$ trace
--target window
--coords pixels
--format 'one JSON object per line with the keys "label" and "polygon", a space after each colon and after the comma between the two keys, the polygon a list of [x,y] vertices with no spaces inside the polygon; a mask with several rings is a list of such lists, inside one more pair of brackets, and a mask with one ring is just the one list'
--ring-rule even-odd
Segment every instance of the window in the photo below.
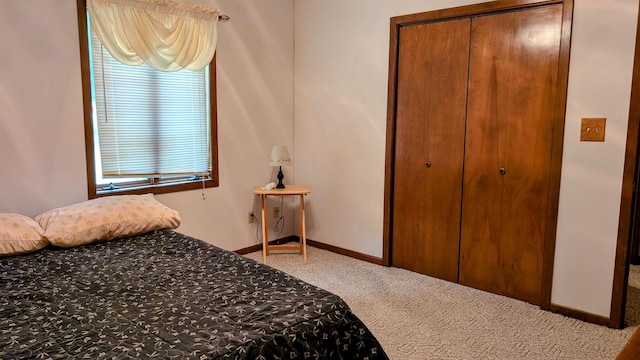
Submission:
{"label": "window", "polygon": [[215,79],[215,57],[207,68],[198,72],[187,70],[164,72],[153,69],[146,65],[130,66],[119,63],[103,48],[98,39],[90,30],[91,26],[84,0],[78,0],[84,104],[87,173],[89,198],[118,194],[163,193],[218,186]]}

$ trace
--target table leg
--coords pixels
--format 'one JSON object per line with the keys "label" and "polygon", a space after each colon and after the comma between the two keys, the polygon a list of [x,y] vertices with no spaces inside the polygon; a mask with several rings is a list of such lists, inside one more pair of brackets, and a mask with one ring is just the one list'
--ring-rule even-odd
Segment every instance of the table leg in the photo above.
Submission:
{"label": "table leg", "polygon": [[300,195],[300,204],[299,209],[300,207],[299,222],[300,229],[299,248],[299,252],[301,255],[304,254],[304,247],[302,235],[303,217],[303,213],[302,209],[303,205],[302,204],[303,200],[303,196],[301,195]]}
{"label": "table leg", "polygon": [[304,196],[302,193],[300,196],[300,213],[301,241],[301,245],[303,249],[303,253],[304,263],[306,266],[307,262],[307,257],[306,236],[305,216],[304,203]]}
{"label": "table leg", "polygon": [[262,194],[262,210],[261,214],[262,220],[262,230],[263,252],[263,263],[267,263],[268,247],[268,242],[267,219],[267,196]]}

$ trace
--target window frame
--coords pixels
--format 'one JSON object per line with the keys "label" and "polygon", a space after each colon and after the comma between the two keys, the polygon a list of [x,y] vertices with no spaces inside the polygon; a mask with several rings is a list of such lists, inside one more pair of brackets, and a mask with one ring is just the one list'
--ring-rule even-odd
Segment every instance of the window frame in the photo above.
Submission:
{"label": "window frame", "polygon": [[216,187],[219,187],[218,160],[217,111],[216,70],[216,55],[209,65],[209,74],[211,154],[212,167],[210,177],[204,180],[192,180],[173,182],[163,182],[158,178],[148,178],[148,182],[138,182],[132,185],[121,184],[120,189],[108,190],[99,190],[96,184],[93,120],[93,110],[92,103],[89,46],[89,34],[87,28],[87,19],[86,0],[77,0],[77,7],[80,53],[83,102],[84,129],[88,194],[89,199],[106,196],[130,194],[145,194],[149,193],[160,194]]}

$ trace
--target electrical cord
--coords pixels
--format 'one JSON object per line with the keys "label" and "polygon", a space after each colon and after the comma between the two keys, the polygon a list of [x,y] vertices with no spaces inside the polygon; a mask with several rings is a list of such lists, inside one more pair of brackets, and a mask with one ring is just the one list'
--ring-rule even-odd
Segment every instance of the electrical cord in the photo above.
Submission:
{"label": "electrical cord", "polygon": [[[276,222],[273,229],[274,233],[276,233],[276,238],[274,241],[279,245],[280,237],[285,225],[285,216],[281,215]],[[256,238],[260,244],[262,241],[259,230],[261,227],[261,223],[252,211],[251,216],[254,220],[256,224]],[[281,200],[280,212],[282,213],[284,198],[282,195]]]}
{"label": "electrical cord", "polygon": [[256,224],[256,238],[258,241],[258,243],[262,243],[262,241],[259,232],[260,227],[261,223],[258,219],[252,211],[251,216],[254,220]]}

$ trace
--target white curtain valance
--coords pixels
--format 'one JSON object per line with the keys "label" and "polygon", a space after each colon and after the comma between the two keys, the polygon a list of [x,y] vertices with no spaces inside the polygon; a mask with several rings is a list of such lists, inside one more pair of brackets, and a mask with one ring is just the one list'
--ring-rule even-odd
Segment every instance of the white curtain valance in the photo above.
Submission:
{"label": "white curtain valance", "polygon": [[217,41],[217,26],[219,18],[219,10],[174,0],[87,0],[87,8],[89,13],[91,27],[107,51],[117,60],[127,65],[137,66],[146,63],[153,68],[163,71],[175,71],[183,69],[198,71],[206,67],[211,61],[215,53]]}

